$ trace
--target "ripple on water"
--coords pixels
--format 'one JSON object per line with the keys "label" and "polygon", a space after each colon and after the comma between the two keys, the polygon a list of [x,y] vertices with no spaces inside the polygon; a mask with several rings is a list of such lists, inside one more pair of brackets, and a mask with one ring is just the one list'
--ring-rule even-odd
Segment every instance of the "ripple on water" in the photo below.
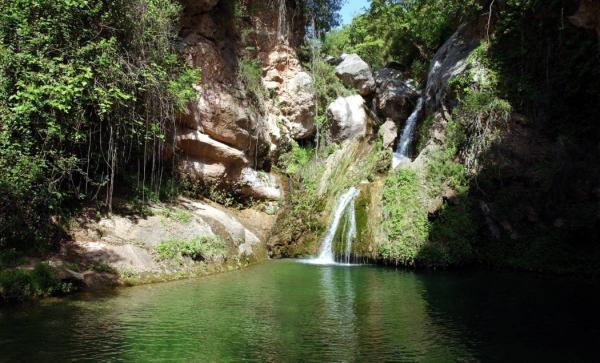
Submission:
{"label": "ripple on water", "polygon": [[[287,260],[258,265],[239,272],[213,276],[205,279],[137,287],[121,290],[116,294],[92,299],[83,296],[14,310],[0,315],[0,356],[2,361],[244,361],[311,362],[334,361],[451,361],[592,360],[594,348],[598,342],[600,321],[595,313],[598,298],[573,284],[550,284],[533,279],[521,284],[522,276],[440,274],[420,274],[370,266],[316,266],[299,261]],[[559,333],[576,321],[578,329],[569,329],[569,339]],[[569,291],[552,296],[548,291]]]}

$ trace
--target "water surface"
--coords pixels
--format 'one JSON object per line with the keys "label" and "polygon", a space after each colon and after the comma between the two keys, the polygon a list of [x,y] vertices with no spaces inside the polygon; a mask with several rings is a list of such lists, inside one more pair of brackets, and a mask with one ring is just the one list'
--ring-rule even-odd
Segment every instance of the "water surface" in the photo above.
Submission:
{"label": "water surface", "polygon": [[55,301],[46,301],[34,306],[0,310],[0,361],[61,361],[216,362],[241,361],[274,362],[350,362],[593,361],[597,359],[600,340],[599,300],[592,285],[533,278],[515,274],[483,273],[415,273],[377,267],[316,266],[285,260],[266,263],[236,272],[196,280],[127,288],[105,296],[86,295]]}

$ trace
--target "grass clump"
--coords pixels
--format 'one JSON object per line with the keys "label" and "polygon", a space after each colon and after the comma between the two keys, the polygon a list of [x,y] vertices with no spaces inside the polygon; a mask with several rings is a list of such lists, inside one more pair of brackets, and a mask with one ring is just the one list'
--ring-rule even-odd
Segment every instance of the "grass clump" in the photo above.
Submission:
{"label": "grass clump", "polygon": [[173,260],[180,260],[184,258],[189,258],[195,261],[199,261],[216,262],[225,260],[228,254],[228,250],[226,241],[219,237],[213,237],[203,236],[190,240],[171,240],[160,243],[155,249],[158,259],[162,261]]}
{"label": "grass clump", "polygon": [[167,219],[184,224],[189,224],[193,219],[193,214],[189,211],[185,209],[181,208],[177,208],[169,209],[171,208],[166,208],[161,211],[162,216]]}
{"label": "grass clump", "polygon": [[70,283],[64,282],[58,279],[48,264],[40,263],[32,270],[9,270],[0,272],[0,303],[6,302],[7,303],[21,302],[32,299],[69,293],[74,290],[74,286]]}

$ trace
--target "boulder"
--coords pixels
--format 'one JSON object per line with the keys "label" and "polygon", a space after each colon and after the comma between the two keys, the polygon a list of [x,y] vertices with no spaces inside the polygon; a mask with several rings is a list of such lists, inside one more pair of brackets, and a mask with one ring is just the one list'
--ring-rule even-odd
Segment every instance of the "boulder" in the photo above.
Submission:
{"label": "boulder", "polygon": [[389,118],[380,128],[378,134],[382,138],[383,142],[383,148],[394,148],[394,142],[398,135],[398,129],[396,123]]}
{"label": "boulder", "polygon": [[405,80],[402,72],[396,69],[390,68],[384,68],[375,72],[376,92],[376,99],[375,104],[379,115],[386,119],[390,119],[398,123],[408,119],[414,108],[419,95],[413,80]]}
{"label": "boulder", "polygon": [[370,66],[356,54],[342,55],[342,61],[335,69],[336,74],[347,87],[352,87],[357,89],[360,95],[367,96],[371,95],[375,89],[375,81]]}
{"label": "boulder", "polygon": [[324,56],[324,61],[330,65],[335,66],[339,65],[343,60],[341,57],[335,58],[337,57],[330,56],[326,56],[325,58]]}
{"label": "boulder", "polygon": [[220,163],[208,163],[193,157],[184,155],[180,162],[180,168],[181,172],[197,180],[210,184],[218,184],[223,182],[227,175],[227,170],[226,166]]}
{"label": "boulder", "polygon": [[328,108],[328,113],[332,121],[331,132],[331,137],[334,142],[341,142],[358,137],[366,136],[367,132],[368,119],[365,107],[365,100],[359,95],[344,97],[338,97]]}
{"label": "boulder", "polygon": [[467,63],[467,59],[473,50],[479,46],[481,39],[481,32],[477,30],[475,25],[462,25],[442,46],[437,52],[432,61],[429,71],[426,92],[426,101],[427,109],[431,111],[439,109],[441,107],[447,92],[448,84],[450,79],[460,74],[465,70]]}
{"label": "boulder", "polygon": [[260,172],[250,168],[244,168],[241,173],[240,182],[242,194],[256,199],[265,200],[278,200],[282,198],[282,193],[277,179],[273,176],[265,172]]}
{"label": "boulder", "polygon": [[[192,129],[197,129],[208,135],[215,140],[241,150],[250,150],[255,148],[257,131],[260,117],[243,91],[234,89],[226,90],[219,87],[200,88],[197,103],[188,106],[192,109],[187,112],[193,115],[192,122],[188,122],[185,126]],[[258,139],[259,144],[269,144],[266,140]]]}
{"label": "boulder", "polygon": [[316,131],[316,127],[314,123],[314,107],[313,78],[307,73],[302,71],[295,74],[285,85],[279,97],[281,109],[283,110],[286,126],[291,137],[297,140],[312,138]]}

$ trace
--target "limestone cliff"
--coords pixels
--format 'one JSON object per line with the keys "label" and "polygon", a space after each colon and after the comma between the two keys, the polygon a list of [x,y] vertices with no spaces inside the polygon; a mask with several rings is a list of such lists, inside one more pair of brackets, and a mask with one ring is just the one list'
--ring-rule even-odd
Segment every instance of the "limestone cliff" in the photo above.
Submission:
{"label": "limestone cliff", "polygon": [[[179,118],[176,137],[181,170],[193,180],[209,186],[216,185],[246,197],[275,200],[282,198],[276,177],[269,174],[271,165],[281,145],[291,138],[304,140],[314,134],[312,80],[309,74],[303,71],[295,49],[304,37],[304,20],[300,8],[294,0],[274,0],[264,1],[246,0],[237,2],[213,0],[199,1],[183,0],[184,12],[182,23],[183,52],[188,63],[202,72],[202,81],[195,86],[198,97]],[[248,85],[245,65],[251,69],[255,64],[260,74],[258,84]]]}

